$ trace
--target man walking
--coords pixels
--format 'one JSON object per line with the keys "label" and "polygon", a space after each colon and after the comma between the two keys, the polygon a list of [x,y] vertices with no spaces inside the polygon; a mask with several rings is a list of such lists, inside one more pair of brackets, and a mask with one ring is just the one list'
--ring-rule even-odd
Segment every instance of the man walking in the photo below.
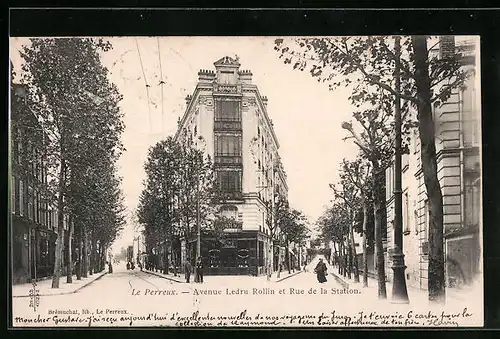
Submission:
{"label": "man walking", "polygon": [[185,271],[185,275],[186,283],[190,283],[190,278],[192,270],[192,266],[189,258],[187,258],[184,267]]}
{"label": "man walking", "polygon": [[198,259],[196,263],[196,282],[201,283],[203,283],[203,262],[201,257],[198,257]]}

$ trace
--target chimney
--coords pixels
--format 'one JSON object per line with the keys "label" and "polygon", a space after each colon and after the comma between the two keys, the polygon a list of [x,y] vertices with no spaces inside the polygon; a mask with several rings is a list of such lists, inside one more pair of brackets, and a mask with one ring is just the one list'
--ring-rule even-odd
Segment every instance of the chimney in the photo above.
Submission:
{"label": "chimney", "polygon": [[448,36],[440,36],[439,39],[439,55],[440,59],[445,59],[452,58],[455,54],[455,37],[450,35],[446,35]]}
{"label": "chimney", "polygon": [[205,70],[203,69],[198,72],[198,81],[201,82],[208,82],[208,83],[212,82],[215,78],[215,72],[211,70]]}
{"label": "chimney", "polygon": [[192,95],[188,95],[186,97],[185,96],[186,106],[190,106],[189,105],[192,99]]}
{"label": "chimney", "polygon": [[267,108],[268,99],[267,96],[262,96],[261,98],[263,103],[266,108]]}
{"label": "chimney", "polygon": [[252,82],[252,72],[248,70],[242,70],[238,72],[239,76],[240,82],[244,84],[251,84]]}

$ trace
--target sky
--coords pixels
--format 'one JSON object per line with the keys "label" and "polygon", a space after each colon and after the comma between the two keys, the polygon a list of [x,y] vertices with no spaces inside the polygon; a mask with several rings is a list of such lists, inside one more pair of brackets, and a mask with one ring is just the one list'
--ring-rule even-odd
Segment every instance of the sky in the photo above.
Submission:
{"label": "sky", "polygon": [[[145,176],[143,165],[147,156],[148,148],[160,140],[175,133],[178,119],[184,114],[186,95],[192,94],[197,81],[197,74],[200,69],[214,69],[213,63],[224,56],[239,57],[241,68],[251,70],[253,74],[253,83],[257,85],[261,94],[268,97],[268,113],[274,124],[274,128],[280,144],[280,152],[288,180],[290,202],[293,207],[303,211],[313,223],[318,218],[333,197],[329,184],[336,181],[339,165],[343,158],[354,158],[358,151],[351,141],[342,141],[346,134],[341,128],[341,121],[350,120],[351,107],[348,102],[349,91],[345,89],[329,91],[327,83],[319,83],[307,72],[296,71],[282,61],[274,49],[274,37],[107,37],[114,49],[102,55],[102,62],[110,71],[110,80],[116,84],[123,97],[120,106],[124,114],[125,130],[121,139],[126,150],[119,161],[119,173],[123,178],[122,188],[129,217],[129,221],[113,248],[116,253],[123,246],[130,245],[138,231],[132,217],[135,212]],[[23,38],[12,38],[10,52],[14,68],[18,71],[23,61],[18,52],[22,44],[29,42]],[[149,101],[145,84],[149,85]],[[161,78],[164,82],[162,97]]]}

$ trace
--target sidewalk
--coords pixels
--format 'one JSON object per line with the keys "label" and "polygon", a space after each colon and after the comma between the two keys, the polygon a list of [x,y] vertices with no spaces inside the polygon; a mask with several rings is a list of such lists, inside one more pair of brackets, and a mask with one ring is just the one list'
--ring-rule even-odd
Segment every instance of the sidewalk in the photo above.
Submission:
{"label": "sidewalk", "polygon": [[[360,282],[358,283],[354,282],[354,274],[351,275],[351,280],[338,274],[338,267],[332,267],[333,269],[329,273],[339,281],[342,281],[346,286],[343,287],[352,289],[355,288],[362,289],[365,295],[378,299],[378,280],[368,275],[368,287],[363,287],[363,279],[362,272],[360,272]],[[474,293],[477,298],[477,291],[473,290],[452,288],[446,288],[446,298],[447,302],[463,302],[469,300]],[[413,303],[416,301],[420,302],[424,302],[428,301],[428,291],[426,290],[407,285],[407,291],[410,302]],[[386,281],[386,287],[387,299],[391,301],[392,290],[393,286],[392,282]]]}
{"label": "sidewalk", "polygon": [[[153,271],[143,270],[144,273],[150,274],[179,283],[185,283],[184,273],[181,273],[176,276],[172,273],[164,274],[159,271],[157,272]],[[304,271],[297,271],[289,273],[286,271],[281,272],[280,277],[277,276],[277,272],[273,273],[270,279],[270,282],[280,282],[286,279],[301,273]],[[247,277],[252,279],[256,279],[257,281],[268,280],[266,275],[257,276],[253,276],[247,275],[249,276],[232,276],[235,277]],[[206,275],[205,274],[204,279],[212,281],[222,277],[224,278],[228,276]],[[194,274],[191,275],[191,280],[194,281]]]}
{"label": "sidewalk", "polygon": [[[167,279],[178,283],[185,283],[184,274],[185,273],[178,273],[177,276],[173,276],[175,275],[172,273],[165,274],[160,271],[156,272],[157,271],[152,271],[144,269],[143,268],[142,272],[152,275]],[[195,275],[192,275],[192,279],[194,276]]]}
{"label": "sidewalk", "polygon": [[[99,279],[107,273],[107,270],[90,275],[86,278],[82,277],[82,280],[77,280],[75,275],[73,275],[73,283],[66,283],[66,276],[60,276],[59,288],[52,288],[52,280],[51,278],[36,282],[36,288],[40,296],[64,295],[78,292],[81,289]],[[33,290],[33,284],[31,283],[12,285],[12,298],[30,297],[29,292]]]}

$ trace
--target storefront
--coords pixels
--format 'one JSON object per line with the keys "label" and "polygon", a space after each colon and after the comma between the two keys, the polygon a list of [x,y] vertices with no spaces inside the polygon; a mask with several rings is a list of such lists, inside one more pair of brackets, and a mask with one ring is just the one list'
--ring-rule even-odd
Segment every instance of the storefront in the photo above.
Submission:
{"label": "storefront", "polygon": [[54,268],[55,248],[55,234],[51,231],[44,229],[35,227],[24,219],[13,215],[12,232],[12,248],[13,284],[27,283],[34,279],[38,280],[52,276]]}
{"label": "storefront", "polygon": [[12,238],[12,250],[13,284],[27,283],[31,280],[30,255],[30,247],[29,228],[25,221],[17,217],[13,217]]}
{"label": "storefront", "polygon": [[[201,243],[201,254],[205,269],[205,275],[259,275],[264,274],[264,269],[266,254],[264,248],[264,244],[267,240],[267,236],[261,232],[257,231],[252,231],[236,230],[233,232],[227,232],[222,236],[217,238],[207,234],[202,236]],[[196,238],[192,237],[188,244],[188,252],[192,262],[196,257]]]}

